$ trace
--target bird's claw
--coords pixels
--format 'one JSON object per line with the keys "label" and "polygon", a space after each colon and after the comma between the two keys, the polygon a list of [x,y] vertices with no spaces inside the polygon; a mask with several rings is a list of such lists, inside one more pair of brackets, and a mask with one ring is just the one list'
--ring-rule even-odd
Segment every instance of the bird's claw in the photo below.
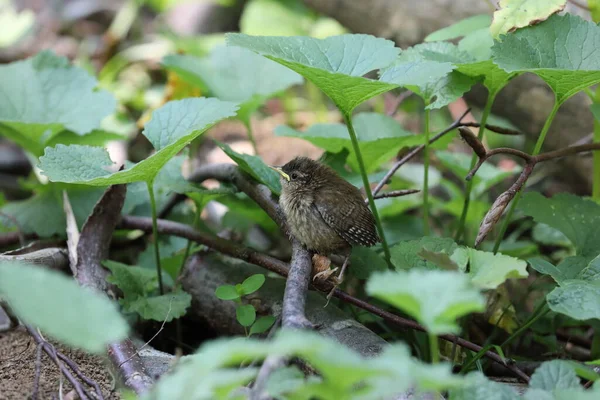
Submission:
{"label": "bird's claw", "polygon": [[[336,266],[335,268],[322,271],[318,273],[313,276],[313,282],[317,280],[327,281],[338,269]],[[336,277],[335,277],[331,279],[336,279]]]}

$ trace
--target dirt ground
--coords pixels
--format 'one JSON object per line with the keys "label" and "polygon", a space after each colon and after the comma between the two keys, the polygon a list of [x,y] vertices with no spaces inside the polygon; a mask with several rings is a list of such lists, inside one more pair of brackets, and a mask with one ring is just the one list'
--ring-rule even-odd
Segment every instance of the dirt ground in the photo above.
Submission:
{"label": "dirt ground", "polygon": [[[36,343],[23,327],[19,327],[0,333],[0,400],[19,400],[31,398],[34,388],[37,348]],[[115,388],[115,383],[107,369],[103,358],[99,356],[93,356],[53,343],[59,351],[76,363],[85,375],[98,383],[106,399],[121,399]],[[42,400],[51,399],[58,399],[61,388],[61,376],[57,367],[44,351],[42,352],[38,398]],[[71,392],[73,388],[67,380],[62,377],[62,392],[65,399],[77,397]]]}

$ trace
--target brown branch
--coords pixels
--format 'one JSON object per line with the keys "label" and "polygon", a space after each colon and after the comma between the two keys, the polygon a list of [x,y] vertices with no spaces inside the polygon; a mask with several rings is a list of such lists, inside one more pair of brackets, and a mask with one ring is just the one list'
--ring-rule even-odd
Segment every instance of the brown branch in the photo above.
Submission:
{"label": "brown branch", "polygon": [[[287,278],[289,270],[289,264],[273,257],[228,241],[221,238],[197,231],[188,225],[166,220],[158,220],[158,233],[182,237],[207,246],[219,252],[265,268]],[[406,329],[413,329],[425,332],[425,328],[416,322],[396,315],[386,311],[348,294],[339,289],[335,289],[333,295],[338,298],[381,317],[387,321]],[[120,229],[137,229],[147,232],[152,231],[152,221],[149,217],[123,216],[119,225]],[[481,346],[452,335],[442,335],[442,339],[452,342],[456,341],[460,346],[476,352],[482,350]],[[499,355],[489,351],[484,355],[494,361],[501,363],[526,382],[529,378],[517,369],[508,362],[504,363]],[[318,290],[325,292],[331,291],[333,287],[330,282],[312,282]]]}
{"label": "brown branch", "polygon": [[[495,125],[486,124],[484,129],[500,134],[505,135],[516,136],[520,136],[522,133],[516,130]],[[460,125],[466,127],[475,127],[480,128],[481,124],[477,122],[465,122]]]}
{"label": "brown branch", "polygon": [[525,160],[525,165],[516,181],[504,192],[498,196],[484,218],[480,226],[474,245],[476,247],[481,243],[493,228],[500,218],[508,205],[520,190],[521,190],[532,173],[537,163],[553,160],[568,156],[596,150],[600,150],[600,143],[595,143],[571,146],[563,149],[548,152],[533,156],[517,149],[507,148],[498,148],[491,150],[486,150],[484,146],[471,130],[465,127],[459,127],[459,133],[464,140],[473,150],[479,158],[478,162],[470,172],[466,175],[466,180],[471,180],[483,164],[491,157],[500,154],[515,156]]}
{"label": "brown branch", "polygon": [[286,328],[313,329],[314,325],[305,317],[305,310],[306,298],[310,281],[312,269],[312,254],[301,245],[295,238],[292,242],[293,252],[285,289],[284,294],[282,314],[282,327]]}
{"label": "brown branch", "polygon": [[[405,190],[397,190],[384,193],[374,196],[374,199],[379,199],[388,198],[399,197],[408,195],[420,192],[420,190],[416,189],[409,189]],[[367,202],[367,200],[364,201]]]}
{"label": "brown branch", "polygon": [[[373,196],[377,195],[399,168],[414,157],[425,148],[424,144],[417,147],[412,150],[401,159],[394,164],[392,168],[388,171],[384,177],[377,185],[373,190]],[[465,117],[470,111],[468,108],[464,113],[449,126],[445,129],[433,137],[429,141],[429,146],[446,134],[450,132],[458,127],[462,125],[462,121]]]}

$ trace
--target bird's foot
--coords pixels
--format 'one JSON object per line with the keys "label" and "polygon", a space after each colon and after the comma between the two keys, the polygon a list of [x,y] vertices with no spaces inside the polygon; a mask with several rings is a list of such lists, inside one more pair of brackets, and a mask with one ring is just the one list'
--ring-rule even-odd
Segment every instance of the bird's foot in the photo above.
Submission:
{"label": "bird's foot", "polygon": [[314,254],[312,258],[313,268],[313,281],[319,280],[320,281],[325,281],[329,279],[331,275],[335,272],[337,268],[330,269],[331,261],[328,257],[317,254]]}
{"label": "bird's foot", "polygon": [[322,271],[318,273],[313,276],[313,281],[318,281],[316,280],[322,281],[326,281],[330,279],[330,277],[332,281],[337,279],[337,277],[332,277],[332,276],[338,269],[336,266],[335,268]]}

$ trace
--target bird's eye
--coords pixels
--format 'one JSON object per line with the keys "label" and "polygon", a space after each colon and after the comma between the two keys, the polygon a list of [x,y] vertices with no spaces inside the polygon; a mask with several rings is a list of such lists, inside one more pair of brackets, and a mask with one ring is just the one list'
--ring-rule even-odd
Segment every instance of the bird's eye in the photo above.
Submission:
{"label": "bird's eye", "polygon": [[298,178],[298,174],[294,172],[292,174],[291,172],[290,178],[294,180]]}

